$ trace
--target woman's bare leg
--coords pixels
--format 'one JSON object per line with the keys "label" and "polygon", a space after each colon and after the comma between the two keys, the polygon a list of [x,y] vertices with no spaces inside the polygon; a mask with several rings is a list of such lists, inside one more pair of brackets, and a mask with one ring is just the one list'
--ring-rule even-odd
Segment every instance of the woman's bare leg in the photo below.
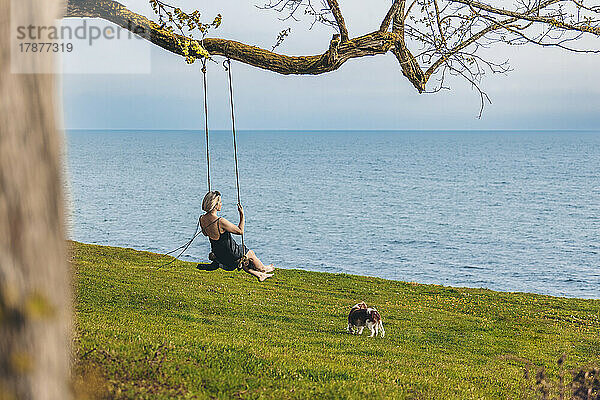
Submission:
{"label": "woman's bare leg", "polygon": [[246,254],[246,256],[252,263],[255,269],[262,272],[269,273],[267,272],[271,272],[275,269],[274,268],[272,264],[265,266],[252,250],[249,250]]}

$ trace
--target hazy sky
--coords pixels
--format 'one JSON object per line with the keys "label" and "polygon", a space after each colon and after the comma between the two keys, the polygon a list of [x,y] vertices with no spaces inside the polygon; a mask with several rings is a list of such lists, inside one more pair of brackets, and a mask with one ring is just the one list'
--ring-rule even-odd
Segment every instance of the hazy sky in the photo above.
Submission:
{"label": "hazy sky", "polygon": [[[514,70],[507,75],[495,75],[484,78],[483,85],[494,104],[486,106],[482,119],[477,119],[480,98],[464,81],[451,81],[452,91],[419,95],[402,74],[396,59],[390,54],[351,60],[336,71],[318,76],[284,76],[233,62],[237,124],[240,129],[600,129],[600,56],[568,53],[554,49],[527,46],[497,48],[490,51],[499,60],[509,59]],[[64,59],[64,71],[89,71],[84,73],[62,75],[62,95],[64,99],[65,127],[72,129],[204,129],[200,62],[190,66],[180,57],[139,40],[113,42],[99,40],[91,48],[79,47]],[[261,1],[213,1],[171,0],[187,11],[199,6],[205,20],[211,20],[219,11],[223,16],[223,25],[213,34],[269,49],[275,42],[277,34],[283,28],[292,27],[292,34],[277,51],[292,55],[319,54],[326,50],[333,31],[328,27],[316,25],[311,31],[307,22],[279,21],[275,13],[254,7]],[[342,1],[341,5],[351,37],[376,30],[390,1]],[[226,74],[219,64],[209,63],[210,126],[215,129],[230,128]],[[153,16],[146,0],[129,0],[122,3],[148,16]],[[590,39],[591,45],[600,48],[600,38]],[[125,74],[103,73],[115,71],[130,72]],[[74,27],[82,21],[69,21]]]}

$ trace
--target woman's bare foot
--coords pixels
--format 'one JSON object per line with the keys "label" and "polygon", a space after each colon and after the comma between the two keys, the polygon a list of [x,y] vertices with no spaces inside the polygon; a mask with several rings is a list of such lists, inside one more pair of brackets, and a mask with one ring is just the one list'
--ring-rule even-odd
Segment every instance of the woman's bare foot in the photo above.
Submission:
{"label": "woman's bare foot", "polygon": [[273,265],[274,264],[270,264],[262,267],[265,267],[262,269],[255,268],[253,267],[254,270],[259,272],[262,273],[269,273],[274,271],[275,269]]}
{"label": "woman's bare foot", "polygon": [[264,270],[262,272],[268,273],[274,271],[275,269],[273,265],[274,264],[268,264],[270,265],[266,265]]}
{"label": "woman's bare foot", "polygon": [[273,276],[273,274],[261,273],[257,277],[260,283],[261,282],[262,282],[269,278]]}

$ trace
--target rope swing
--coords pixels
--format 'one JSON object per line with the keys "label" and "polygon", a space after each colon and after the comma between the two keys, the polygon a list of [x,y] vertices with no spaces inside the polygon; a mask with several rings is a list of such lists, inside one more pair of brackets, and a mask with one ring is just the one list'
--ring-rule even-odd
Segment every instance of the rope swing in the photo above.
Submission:
{"label": "rope swing", "polygon": [[[206,59],[202,58],[202,66],[201,70],[203,74],[204,103],[205,130],[206,146],[207,170],[207,181],[208,191],[211,191],[210,170],[209,136],[208,117],[207,81],[207,76]],[[170,261],[159,266],[158,269],[171,264],[185,253],[195,239],[200,235],[201,231],[199,231],[201,214],[200,213],[194,233],[191,238],[191,239],[181,246],[165,254],[165,255],[169,255],[181,249],[181,252]]]}
{"label": "rope swing", "polygon": [[[228,58],[222,62],[225,69],[228,73],[228,77],[230,98],[231,118],[232,126],[233,142],[234,150],[235,170],[236,178],[237,200],[237,204],[241,206],[240,188],[239,179],[239,170],[238,166],[237,145],[236,137],[235,120],[234,105],[233,96],[233,90],[231,68],[231,63],[229,58]],[[244,236],[242,233],[241,238],[242,250],[244,247]],[[245,261],[245,254],[242,258],[243,261]]]}
{"label": "rope swing", "polygon": [[[237,152],[237,140],[236,136],[235,119],[233,92],[232,76],[231,67],[231,62],[229,58],[223,61],[223,66],[228,73],[228,77],[230,102],[232,129],[233,142],[234,152],[235,170],[236,178],[237,200],[237,204],[241,207],[240,185],[239,180],[238,155]],[[244,266],[248,265],[249,261],[245,254],[239,259],[238,263],[237,268],[240,269]],[[245,249],[244,239],[244,235],[242,232],[241,237],[241,243],[242,249]]]}
{"label": "rope swing", "polygon": [[207,86],[207,77],[206,58],[202,58],[202,68],[201,70],[203,74],[204,101],[205,126],[206,147],[207,169],[207,181],[208,191],[211,192],[210,169],[209,139],[208,114]]}
{"label": "rope swing", "polygon": [[[237,150],[237,141],[235,123],[232,76],[231,71],[231,62],[228,57],[223,63],[223,67],[228,73],[229,92],[231,113],[232,130],[236,180],[237,200],[237,204],[241,206],[238,159]],[[207,82],[207,78],[206,57],[202,61],[202,66],[201,70],[203,74],[204,104],[205,133],[207,168],[207,181],[208,191],[211,192],[210,163],[209,138],[208,111]],[[170,265],[182,255],[183,255],[193,242],[200,234],[200,215],[193,235],[190,240],[183,245],[165,254],[169,255],[181,249],[181,251],[174,259],[167,263],[159,266],[158,268]],[[238,269],[247,264],[248,260],[245,254],[240,259],[238,263]],[[242,233],[241,238],[242,249],[244,249],[244,236]],[[209,254],[209,259],[213,260]]]}

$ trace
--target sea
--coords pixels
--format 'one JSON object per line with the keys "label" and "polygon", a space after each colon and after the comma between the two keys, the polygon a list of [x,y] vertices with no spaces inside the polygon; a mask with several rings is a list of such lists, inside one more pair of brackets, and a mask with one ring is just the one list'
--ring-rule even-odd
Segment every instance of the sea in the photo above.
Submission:
{"label": "sea", "polygon": [[[246,216],[245,243],[266,263],[273,263],[276,267],[371,276],[403,281],[514,292],[529,292],[558,296],[600,299],[600,131],[237,131],[240,195]],[[69,235],[72,240],[164,253],[183,245],[194,235],[203,197],[208,188],[205,132],[201,131],[99,130],[70,130],[66,132],[66,189],[69,202]],[[223,193],[222,217],[238,223],[236,180],[232,131],[210,131],[210,187]],[[200,234],[180,258],[187,261],[207,261],[210,246],[207,238]]]}

